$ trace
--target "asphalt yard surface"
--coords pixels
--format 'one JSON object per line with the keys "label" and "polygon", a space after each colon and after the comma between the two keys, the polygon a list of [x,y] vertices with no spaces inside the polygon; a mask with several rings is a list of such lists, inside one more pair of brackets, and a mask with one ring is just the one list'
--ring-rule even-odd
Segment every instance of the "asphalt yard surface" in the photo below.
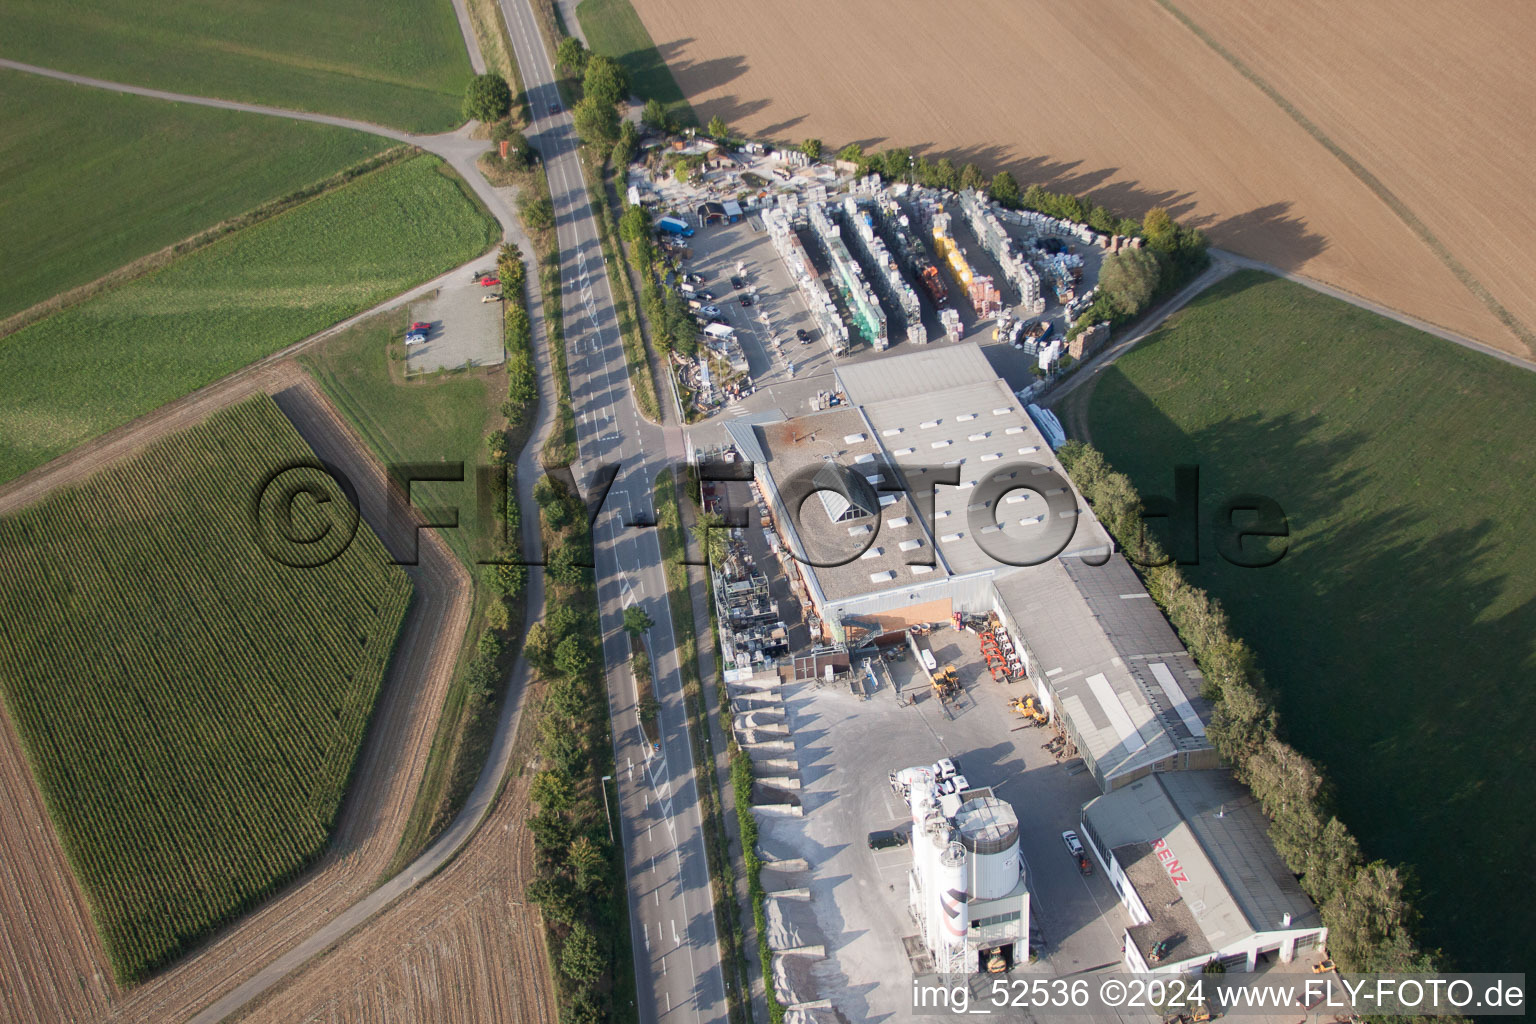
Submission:
{"label": "asphalt yard surface", "polygon": [[[1062,846],[1061,830],[1077,829],[1081,805],[1099,793],[1088,772],[1071,775],[1041,746],[1054,735],[1007,710],[1006,700],[1032,692],[1024,683],[994,683],[979,659],[977,636],[943,628],[930,637],[939,664],[956,664],[965,694],[947,710],[939,703],[911,657],[888,666],[900,693],[885,685],[863,700],[844,685],[794,684],[783,691],[800,770],[804,817],[763,817],[764,846],[771,857],[804,857],[811,867],[790,884],[809,887],[811,908],[829,959],[811,969],[818,996],[829,999],[847,1020],[914,1020],[903,939],[919,932],[906,907],[911,847],[871,851],[866,843],[869,831],[894,827],[910,819],[906,806],[888,785],[887,772],[948,757],[958,758],[971,785],[989,787],[1018,814],[1033,926],[1044,937],[1039,962],[1015,967],[1014,977],[1118,970],[1122,928],[1130,922],[1103,873],[1083,877]],[[1119,1022],[1144,1019],[1124,1014],[1102,1019]]]}
{"label": "asphalt yard surface", "polygon": [[[429,324],[426,343],[407,346],[407,375],[413,375],[469,366],[499,365],[505,358],[502,333],[502,305],[500,301],[483,301],[489,296],[502,294],[499,286],[481,286],[466,273],[454,276],[434,293],[412,304],[411,320]],[[486,256],[483,267],[475,263],[476,270],[494,270],[494,260]]]}

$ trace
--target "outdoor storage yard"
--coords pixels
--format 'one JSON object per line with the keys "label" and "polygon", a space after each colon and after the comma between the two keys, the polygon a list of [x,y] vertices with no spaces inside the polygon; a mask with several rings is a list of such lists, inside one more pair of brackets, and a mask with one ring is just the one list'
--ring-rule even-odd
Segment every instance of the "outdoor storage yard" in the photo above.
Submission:
{"label": "outdoor storage yard", "polygon": [[1536,288],[1525,268],[1536,217],[1527,165],[1536,149],[1536,131],[1525,113],[1536,106],[1536,81],[1523,70],[1536,28],[1527,6],[1504,0],[1470,20],[1453,8],[1405,8],[1375,0],[1343,14],[1315,2],[1274,9],[1164,0],[1127,4],[1096,0],[1069,10],[1039,1],[982,0],[958,18],[952,8],[909,0],[878,8],[797,0],[771,5],[700,5],[690,0],[636,0],[635,7],[702,121],[717,115],[741,133],[790,141],[819,136],[833,149],[856,140],[868,149],[901,146],[1013,171],[1022,183],[1091,196],[1128,215],[1158,204],[1206,229],[1216,244],[1326,282],[1516,353],[1531,354]]}
{"label": "outdoor storage yard", "polygon": [[[698,227],[685,242],[692,256],[683,262],[682,271],[706,278],[697,288],[713,294],[723,320],[733,330],[755,392],[745,397],[728,396],[711,414],[730,416],[765,408],[780,408],[789,416],[810,411],[818,392],[836,388],[832,373],[838,366],[902,354],[914,350],[916,343],[895,336],[885,353],[860,343],[847,353],[836,356],[811,315],[805,298],[769,237],[760,212],[749,210],[739,222]],[[980,318],[965,300],[954,295],[945,308],[957,311],[962,325],[961,339],[982,342],[996,371],[1016,390],[1033,382],[1034,353],[1014,348],[994,337],[995,320]],[[1002,285],[1005,304],[1014,308],[1020,298],[960,216],[951,224],[951,235],[964,247],[977,274],[988,274]],[[1091,245],[1076,247],[1084,260],[1083,291],[1096,285],[1103,253]],[[931,346],[950,344],[941,331],[937,307],[925,297],[920,303]],[[831,292],[827,262],[806,230],[805,249]],[[1044,317],[1051,325],[1053,337],[1060,337],[1067,325],[1063,306],[1051,301]],[[674,203],[684,204],[707,193],[686,193],[674,186],[667,195]],[[706,427],[695,435],[711,444],[721,439]],[[1022,242],[1023,232],[1011,225],[1009,235]],[[740,276],[743,288],[732,288],[731,276]],[[750,296],[754,304],[742,307],[740,297]],[[710,339],[700,336],[700,348],[709,346]],[[954,281],[946,273],[946,282],[954,293]],[[809,336],[803,341],[796,336],[801,330]]]}
{"label": "outdoor storage yard", "polygon": [[767,891],[805,891],[776,901],[793,927],[794,946],[825,945],[826,959],[796,954],[783,969],[795,978],[804,1002],[828,998],[848,1021],[910,1015],[910,992],[890,980],[909,963],[901,939],[918,931],[907,911],[907,875],[912,860],[909,846],[872,852],[865,839],[870,831],[905,826],[911,815],[887,782],[888,772],[949,757],[958,759],[972,786],[988,786],[1017,811],[1041,961],[1018,970],[1060,975],[1118,962],[1123,913],[1111,885],[1100,875],[1083,877],[1061,846],[1060,831],[1077,827],[1080,806],[1100,792],[1087,772],[1070,773],[1041,747],[1054,733],[1007,711],[1006,700],[1028,692],[1024,685],[994,683],[980,661],[976,635],[944,628],[930,638],[940,664],[955,664],[966,692],[950,710],[941,705],[912,657],[888,664],[892,682],[860,698],[845,684],[791,684],[755,699],[752,691],[735,687],[738,721],[749,704],[769,709],[780,695],[790,750],[770,742],[753,751],[760,777],[783,773],[798,779],[795,813],[770,805],[759,809]]}

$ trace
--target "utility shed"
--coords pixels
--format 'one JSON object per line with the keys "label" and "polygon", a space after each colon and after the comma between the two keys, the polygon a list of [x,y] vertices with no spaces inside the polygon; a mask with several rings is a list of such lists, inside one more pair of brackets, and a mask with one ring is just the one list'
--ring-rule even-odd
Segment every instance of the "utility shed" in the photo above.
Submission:
{"label": "utility shed", "polygon": [[1119,894],[1133,922],[1125,931],[1125,967],[1133,973],[1196,971],[1217,960],[1230,970],[1253,970],[1261,956],[1276,955],[1282,963],[1323,943],[1327,935],[1317,910],[1280,859],[1267,836],[1267,822],[1250,793],[1223,770],[1152,774],[1086,804],[1081,817],[1085,839]]}

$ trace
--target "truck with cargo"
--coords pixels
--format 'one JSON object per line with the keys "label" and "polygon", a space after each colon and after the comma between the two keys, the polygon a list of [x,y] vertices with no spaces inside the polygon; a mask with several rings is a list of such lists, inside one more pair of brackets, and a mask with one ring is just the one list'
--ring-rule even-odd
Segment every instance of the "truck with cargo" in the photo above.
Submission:
{"label": "truck with cargo", "polygon": [[674,217],[662,217],[657,222],[658,229],[665,233],[686,238],[694,235],[694,229],[681,219]]}

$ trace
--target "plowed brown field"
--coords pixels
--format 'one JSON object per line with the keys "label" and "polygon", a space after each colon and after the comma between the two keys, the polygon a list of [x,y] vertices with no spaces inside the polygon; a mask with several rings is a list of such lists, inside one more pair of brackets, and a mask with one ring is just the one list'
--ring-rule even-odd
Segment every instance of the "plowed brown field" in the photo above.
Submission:
{"label": "plowed brown field", "polygon": [[[702,4],[694,0],[632,0],[650,33],[703,120],[718,114],[739,131],[786,140],[817,136],[835,148],[853,140],[881,148],[900,145],[1015,172],[1020,181],[1094,196],[1114,208],[1135,215],[1158,203],[1207,230],[1217,245],[1324,282],[1528,358],[1536,322],[1536,276],[1531,273],[1536,221],[1536,184],[1526,168],[1536,156],[1536,82],[1523,68],[1536,34],[1536,9],[1513,0],[1431,6],[1365,0],[1346,9],[1313,0],[1293,4],[1176,0],[1178,9],[1228,54],[1218,52],[1157,0],[1086,0],[1069,6],[1038,0],[977,0],[962,6],[915,0],[781,0],[772,4]],[[1277,92],[1279,101],[1237,70],[1235,58]],[[1281,103],[1312,123],[1305,128]]]}

